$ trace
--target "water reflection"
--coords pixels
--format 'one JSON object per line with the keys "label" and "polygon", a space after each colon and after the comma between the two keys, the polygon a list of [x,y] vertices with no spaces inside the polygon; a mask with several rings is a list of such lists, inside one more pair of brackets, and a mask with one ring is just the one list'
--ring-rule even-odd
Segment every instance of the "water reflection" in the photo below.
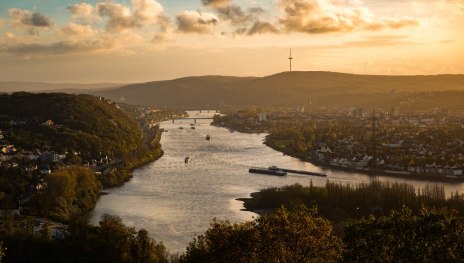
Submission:
{"label": "water reflection", "polygon": [[[246,197],[251,193],[267,187],[287,185],[297,183],[308,186],[312,180],[314,185],[324,185],[327,180],[349,183],[367,182],[373,178],[362,174],[325,170],[328,178],[290,174],[285,177],[281,177],[247,173],[250,166],[268,166],[275,165],[288,168],[321,172],[321,168],[282,154],[263,145],[264,134],[245,134],[237,132],[232,133],[227,129],[210,126],[208,120],[197,120],[198,124],[195,129],[190,129],[190,121],[173,123],[169,121],[162,123],[162,127],[168,130],[162,137],[161,143],[165,153],[162,159],[135,170],[133,179],[121,187],[108,190],[109,195],[102,196],[95,210],[91,221],[97,224],[101,215],[105,213],[121,216],[126,224],[146,228],[157,240],[162,240],[171,252],[183,251],[195,234],[202,234],[207,228],[213,218],[226,219],[232,222],[250,220],[256,214],[241,210],[243,204],[235,198]],[[411,183],[416,187],[423,188],[428,182],[384,177],[377,177],[382,181]],[[462,189],[462,184],[448,184],[444,184],[447,193]],[[192,159],[190,163],[185,163],[184,159],[188,156]],[[212,136],[210,142],[205,139],[206,135]],[[194,111],[191,116],[199,116]],[[199,115],[204,116],[209,113],[204,112]]]}

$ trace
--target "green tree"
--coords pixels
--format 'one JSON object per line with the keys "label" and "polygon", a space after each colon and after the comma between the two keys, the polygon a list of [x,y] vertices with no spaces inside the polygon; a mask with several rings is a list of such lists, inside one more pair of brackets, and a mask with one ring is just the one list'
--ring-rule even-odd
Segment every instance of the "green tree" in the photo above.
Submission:
{"label": "green tree", "polygon": [[46,178],[48,186],[46,190],[37,197],[36,203],[38,208],[42,215],[46,217],[49,216],[55,219],[66,221],[68,221],[75,215],[87,212],[94,208],[101,189],[101,185],[92,171],[84,167],[75,166],[71,167],[58,169],[48,176]]}

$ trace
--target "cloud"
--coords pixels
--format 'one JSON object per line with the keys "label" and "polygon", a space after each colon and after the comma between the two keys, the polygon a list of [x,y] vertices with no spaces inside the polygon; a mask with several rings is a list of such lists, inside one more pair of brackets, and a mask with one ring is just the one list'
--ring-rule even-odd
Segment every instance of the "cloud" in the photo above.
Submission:
{"label": "cloud", "polygon": [[[1,53],[9,55],[17,55],[30,57],[80,53],[107,53],[130,54],[142,48],[150,39],[142,37],[142,33],[148,30],[148,26],[155,25],[153,29],[158,39],[171,39],[175,28],[168,18],[163,15],[163,7],[155,0],[132,0],[130,6],[110,0],[104,0],[92,5],[83,2],[67,6],[73,20],[64,26],[54,26],[54,38],[51,34],[44,37],[33,37],[29,36],[17,37],[13,35],[1,44]],[[27,31],[31,35],[38,35],[38,29],[51,27],[52,23],[50,19],[39,13],[14,8],[9,10],[10,25]],[[105,23],[107,29],[102,29],[94,23],[100,20]]]}
{"label": "cloud", "polygon": [[4,34],[7,39],[12,41],[16,40],[16,35],[15,37],[14,33],[10,32],[7,32]]}
{"label": "cloud", "polygon": [[218,22],[218,18],[214,15],[209,13],[203,13],[192,11],[184,11],[176,15],[177,25],[177,31],[185,33],[192,33],[205,34],[210,33],[214,30],[214,25]]}
{"label": "cloud", "polygon": [[75,42],[61,41],[50,44],[38,44],[34,43],[30,44],[8,45],[2,47],[0,51],[7,54],[27,56],[48,55],[56,55],[74,53],[84,53],[101,51],[110,49],[112,46],[105,42],[96,40],[96,41]]}
{"label": "cloud", "polygon": [[209,7],[216,8],[225,7],[230,5],[231,0],[202,0],[203,5]]}
{"label": "cloud", "polygon": [[[110,34],[103,31],[97,31],[92,29],[87,25],[83,26],[74,24],[70,24],[59,31],[60,37],[55,42],[47,43],[42,43],[18,41],[12,41],[4,45],[0,46],[0,53],[11,55],[29,57],[55,56],[59,55],[78,54],[133,54],[136,46],[140,44],[143,40],[138,35],[131,32],[125,33]],[[77,36],[81,33],[81,37]]]}
{"label": "cloud", "polygon": [[87,39],[96,38],[101,34],[98,30],[93,29],[90,25],[82,25],[73,23],[69,23],[68,25],[57,30],[58,35],[68,40],[75,41],[79,41],[83,39]]}
{"label": "cloud", "polygon": [[312,34],[338,32],[349,32],[357,30],[365,30],[374,31],[387,28],[396,29],[408,26],[418,25],[418,23],[416,19],[406,17],[396,18],[377,18],[371,13],[367,7],[364,7],[362,1],[349,1],[309,0],[280,0],[279,4],[283,14],[280,18],[280,22],[288,32],[303,32]]}
{"label": "cloud", "polygon": [[85,22],[91,23],[96,21],[98,18],[95,8],[91,5],[83,2],[75,4],[74,4],[67,7],[67,9],[71,12],[72,16],[72,18],[77,19],[79,19]]}
{"label": "cloud", "polygon": [[123,30],[128,28],[132,28],[136,26],[136,22],[131,13],[130,9],[125,5],[112,2],[106,2],[102,3],[98,3],[97,8],[98,14],[102,17],[106,17],[104,16],[110,17],[107,24],[107,28],[111,30],[118,31]]}
{"label": "cloud", "polygon": [[227,21],[234,25],[238,25],[243,24],[254,21],[258,15],[265,13],[265,10],[259,7],[251,8],[245,11],[239,6],[231,4],[231,1],[227,0],[202,0],[203,5],[217,12],[221,21]]}
{"label": "cloud", "polygon": [[[240,6],[232,4],[230,0],[202,0],[203,5],[211,9],[217,13],[220,20],[228,23],[236,29],[233,32],[234,35],[245,35],[243,34],[251,35],[269,33],[276,33],[280,31],[277,28],[269,22],[260,22],[260,16],[268,13],[260,7],[255,7],[244,10]],[[223,34],[228,34],[224,32]]]}
{"label": "cloud", "polygon": [[372,47],[389,46],[387,47],[396,46],[414,46],[419,44],[408,40],[408,36],[396,35],[383,35],[381,36],[372,36],[366,37],[362,40],[352,41],[347,42],[340,46],[338,46],[342,48],[349,47],[359,48]]}
{"label": "cloud", "polygon": [[132,0],[134,11],[134,17],[137,21],[139,25],[153,24],[159,21],[159,17],[164,11],[162,5],[157,2],[153,0]]}
{"label": "cloud", "polygon": [[163,8],[156,0],[132,0],[133,13],[126,5],[108,1],[97,4],[96,9],[100,17],[108,17],[107,29],[114,31],[119,31],[132,28],[142,27],[156,23],[159,19],[163,12]]}
{"label": "cloud", "polygon": [[238,24],[245,23],[251,20],[252,18],[251,14],[244,12],[240,6],[234,5],[227,5],[229,6],[215,8],[216,12],[218,12],[220,18],[224,20],[230,21],[234,25]]}
{"label": "cloud", "polygon": [[12,8],[8,10],[8,13],[10,21],[10,22],[13,26],[22,27],[26,26],[27,27],[37,27],[48,28],[52,26],[52,20],[48,17],[42,14],[37,12],[33,12],[29,10],[18,9],[16,8]]}
{"label": "cloud", "polygon": [[174,33],[175,29],[171,22],[169,18],[165,16],[160,16],[158,23],[159,28],[159,32],[155,34],[154,38],[151,41],[151,43],[161,43],[169,41],[174,39]]}
{"label": "cloud", "polygon": [[247,33],[249,35],[261,34],[270,33],[278,33],[279,31],[277,28],[270,23],[269,22],[265,22],[257,21],[249,30]]}
{"label": "cloud", "polygon": [[[435,12],[437,11],[441,11],[444,15],[448,17],[451,16],[460,16],[464,14],[464,1],[462,0],[437,0],[433,3],[435,7]],[[429,5],[431,5],[428,3],[424,3]]]}

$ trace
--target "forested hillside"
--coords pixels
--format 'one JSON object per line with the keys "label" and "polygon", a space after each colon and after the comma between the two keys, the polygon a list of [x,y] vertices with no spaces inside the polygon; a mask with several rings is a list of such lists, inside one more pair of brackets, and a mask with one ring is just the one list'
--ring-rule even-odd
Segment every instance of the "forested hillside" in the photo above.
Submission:
{"label": "forested hillside", "polygon": [[115,156],[136,150],[141,142],[142,131],[137,123],[120,110],[113,103],[108,100],[88,95],[73,95],[57,93],[49,94],[14,93],[13,95],[0,95],[0,129],[3,129],[10,142],[23,149],[42,149],[47,146],[59,152],[72,151],[80,152],[84,156],[95,156],[101,152],[110,156]]}

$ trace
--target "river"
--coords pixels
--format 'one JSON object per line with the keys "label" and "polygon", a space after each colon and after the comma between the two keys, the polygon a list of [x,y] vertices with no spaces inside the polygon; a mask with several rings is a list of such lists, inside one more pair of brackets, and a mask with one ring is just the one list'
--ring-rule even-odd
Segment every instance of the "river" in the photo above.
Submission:
{"label": "river", "polygon": [[[282,186],[298,183],[308,186],[312,180],[314,186],[323,186],[327,180],[346,183],[368,182],[372,177],[362,174],[323,169],[295,158],[286,156],[262,144],[266,134],[246,134],[208,125],[211,120],[198,120],[194,130],[190,128],[191,121],[162,122],[161,127],[167,130],[162,136],[161,142],[164,153],[163,157],[156,161],[135,170],[133,179],[121,187],[105,190],[110,194],[101,196],[91,218],[91,223],[97,224],[103,213],[120,216],[126,224],[148,230],[156,240],[162,241],[171,252],[182,252],[195,235],[204,233],[213,218],[226,219],[232,222],[240,222],[253,219],[257,214],[242,210],[242,202],[235,200],[267,187]],[[253,166],[267,167],[273,165],[293,169],[327,173],[327,178],[304,175],[289,174],[285,177],[255,174],[248,173],[248,167]],[[413,185],[417,188],[424,188],[427,182],[378,176],[379,181],[398,182],[405,182]],[[463,184],[439,183],[444,186],[447,194],[457,191],[463,192]],[[212,116],[206,111],[201,112],[189,112],[190,116],[205,117]],[[190,163],[185,163],[184,159],[188,156],[192,159]],[[210,142],[205,139],[206,135],[212,136]]]}

